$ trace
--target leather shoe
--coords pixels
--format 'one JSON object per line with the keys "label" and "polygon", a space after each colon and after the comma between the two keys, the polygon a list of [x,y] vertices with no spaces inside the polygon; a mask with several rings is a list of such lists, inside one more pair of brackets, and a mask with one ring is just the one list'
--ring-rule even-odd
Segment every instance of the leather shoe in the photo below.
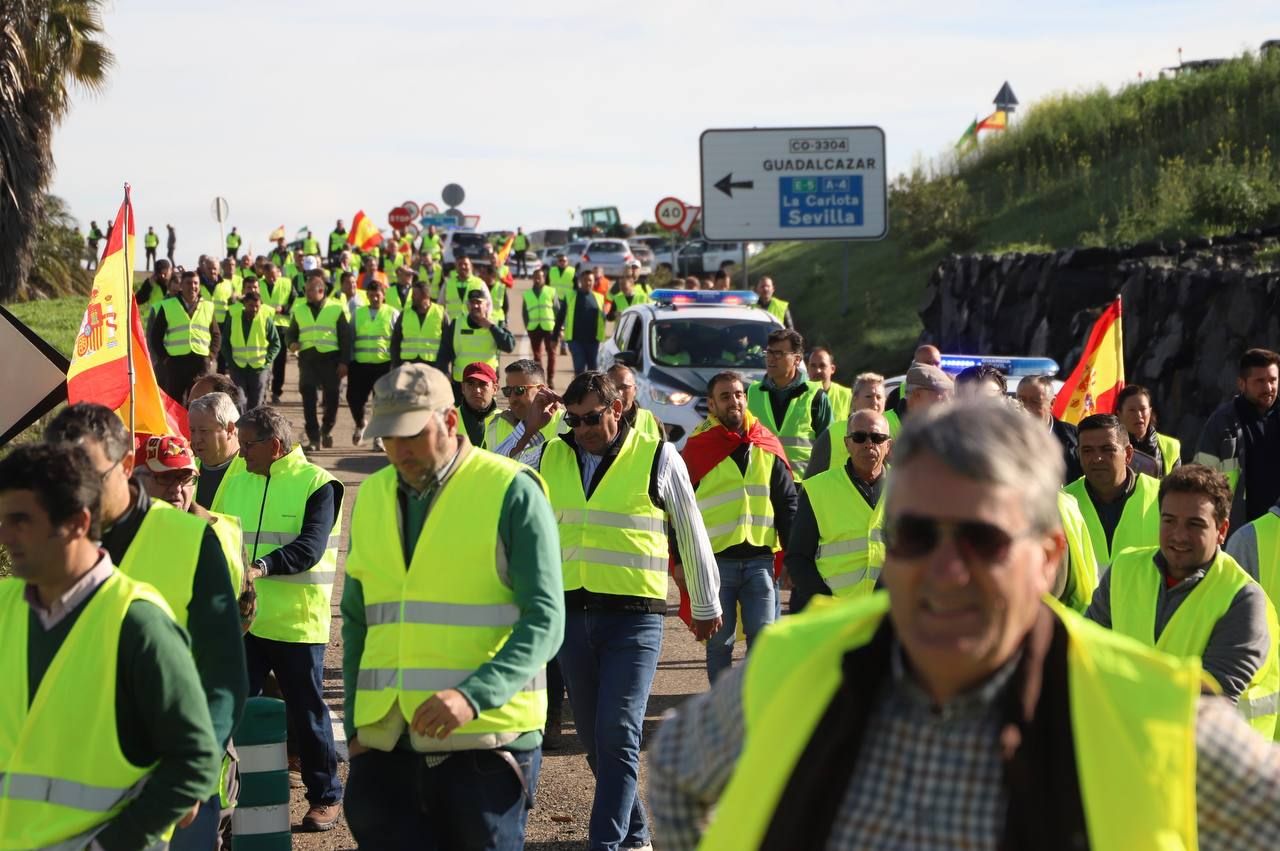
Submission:
{"label": "leather shoe", "polygon": [[341,807],[340,801],[331,804],[311,806],[301,822],[303,830],[313,832],[322,832],[334,829],[340,817]]}

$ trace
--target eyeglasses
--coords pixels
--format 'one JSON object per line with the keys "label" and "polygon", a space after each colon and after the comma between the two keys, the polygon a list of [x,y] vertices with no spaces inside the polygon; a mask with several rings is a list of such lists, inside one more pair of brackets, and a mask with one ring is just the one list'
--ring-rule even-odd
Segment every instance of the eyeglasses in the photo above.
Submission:
{"label": "eyeglasses", "polygon": [[881,433],[862,431],[855,431],[846,435],[846,438],[857,444],[861,444],[865,443],[869,440],[876,445],[881,445],[890,439],[890,435]]}
{"label": "eyeglasses", "polygon": [[523,396],[527,393],[532,394],[542,385],[528,385],[505,386],[500,389],[504,397],[509,398],[513,396]]}
{"label": "eyeglasses", "polygon": [[980,521],[950,522],[923,515],[903,514],[890,521],[885,528],[886,552],[898,558],[911,559],[924,557],[933,552],[946,534],[950,535],[962,557],[969,562],[998,562],[1005,559],[1015,539],[1032,534],[1029,529],[1013,535],[993,524]]}
{"label": "eyeglasses", "polygon": [[564,417],[565,424],[571,428],[576,428],[582,425],[595,426],[600,424],[608,408],[604,408],[587,414],[581,415],[570,413],[566,413]]}
{"label": "eyeglasses", "polygon": [[195,471],[187,469],[179,469],[158,473],[153,473],[153,477],[159,482],[167,486],[180,485],[185,485],[195,480],[198,477]]}
{"label": "eyeglasses", "polygon": [[252,447],[267,442],[273,438],[269,436],[254,440],[248,440],[242,439],[240,443],[242,447]]}
{"label": "eyeglasses", "polygon": [[99,474],[101,483],[104,483],[114,470],[121,465],[124,459],[123,457],[115,462],[106,470]]}
{"label": "eyeglasses", "polygon": [[795,355],[799,355],[799,352],[765,349],[765,357],[773,359],[789,357]]}

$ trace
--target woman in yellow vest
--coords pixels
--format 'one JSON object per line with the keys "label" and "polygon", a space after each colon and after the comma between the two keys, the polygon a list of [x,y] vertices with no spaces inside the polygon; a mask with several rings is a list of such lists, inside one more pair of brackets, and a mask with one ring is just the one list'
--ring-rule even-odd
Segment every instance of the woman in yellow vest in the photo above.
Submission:
{"label": "woman in yellow vest", "polygon": [[1150,391],[1139,385],[1126,385],[1116,397],[1115,409],[1129,435],[1130,444],[1139,452],[1152,459],[1160,477],[1167,475],[1181,463],[1181,445],[1179,439],[1156,432],[1158,421],[1152,405]]}
{"label": "woman in yellow vest", "polygon": [[1262,588],[1220,547],[1226,536],[1232,494],[1224,476],[1201,465],[1187,465],[1171,473],[1160,484],[1160,546],[1128,549],[1118,554],[1099,586],[1087,614],[1090,619],[1167,653],[1201,660],[1205,670],[1257,731],[1270,739],[1275,737],[1280,700],[1280,663],[1277,659],[1277,643],[1280,639],[1275,610]]}
{"label": "woman in yellow vest", "polygon": [[[977,400],[938,408],[907,424],[895,448],[894,484],[887,495],[885,593],[816,608],[768,629],[745,664],[665,720],[649,750],[649,792],[659,832],[668,848],[743,849],[957,847],[1140,849],[1266,847],[1280,824],[1280,812],[1221,819],[1239,803],[1242,787],[1280,783],[1280,761],[1223,699],[1204,696],[1199,661],[1177,659],[1108,632],[1043,598],[1065,545],[1059,529],[1056,496],[1064,466],[1049,430],[1008,406]],[[930,767],[903,773],[901,765]]]}

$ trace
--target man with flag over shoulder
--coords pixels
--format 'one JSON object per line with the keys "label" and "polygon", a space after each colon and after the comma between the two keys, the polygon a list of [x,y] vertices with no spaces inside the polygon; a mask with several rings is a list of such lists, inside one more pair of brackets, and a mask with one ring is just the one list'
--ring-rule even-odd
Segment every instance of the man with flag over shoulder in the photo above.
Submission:
{"label": "man with flag over shoulder", "polygon": [[368,435],[383,440],[391,464],[362,483],[352,517],[352,535],[342,602],[346,723],[352,761],[346,803],[348,823],[362,848],[523,848],[525,823],[535,795],[547,709],[545,666],[560,646],[564,627],[564,603],[556,522],[541,479],[529,467],[474,446],[460,427],[450,382],[443,372],[425,364],[405,364],[377,380]]}

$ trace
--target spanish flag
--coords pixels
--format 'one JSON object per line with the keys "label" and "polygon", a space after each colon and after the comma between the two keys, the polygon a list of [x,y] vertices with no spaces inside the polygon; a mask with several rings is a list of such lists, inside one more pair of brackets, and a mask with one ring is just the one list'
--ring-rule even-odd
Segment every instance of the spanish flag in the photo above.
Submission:
{"label": "spanish flag", "polygon": [[[116,217],[94,279],[88,303],[75,344],[67,377],[68,402],[96,402],[114,410],[137,437],[144,440],[148,435],[188,435],[186,412],[180,404],[166,395],[158,386],[148,351],[139,309],[131,287],[135,257],[134,218],[127,184],[125,198]],[[133,380],[130,384],[130,350],[132,354]]]}
{"label": "spanish flag", "polygon": [[[514,244],[514,235],[509,235],[500,250],[496,253],[495,264],[495,274],[500,269],[506,265]],[[509,288],[514,287],[514,280],[509,271],[502,277],[502,282]]]}
{"label": "spanish flag", "polygon": [[1117,297],[1102,313],[1094,324],[1079,362],[1055,398],[1052,411],[1055,418],[1074,424],[1093,414],[1114,412],[1115,400],[1124,383],[1121,297]]}
{"label": "spanish flag", "polygon": [[978,122],[975,132],[985,130],[993,130],[1002,131],[1008,128],[1008,115],[1006,111],[1002,110],[997,111]]}
{"label": "spanish flag", "polygon": [[348,244],[354,246],[362,251],[366,251],[380,244],[383,238],[376,225],[365,215],[364,211],[360,210],[354,215],[348,235]]}

